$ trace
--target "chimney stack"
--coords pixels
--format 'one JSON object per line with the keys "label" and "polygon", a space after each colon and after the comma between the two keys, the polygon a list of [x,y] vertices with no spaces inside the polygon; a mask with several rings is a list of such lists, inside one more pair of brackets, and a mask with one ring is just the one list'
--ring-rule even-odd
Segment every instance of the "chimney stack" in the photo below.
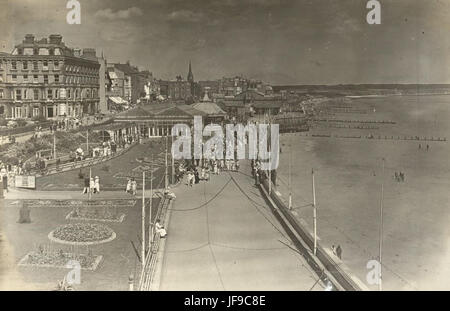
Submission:
{"label": "chimney stack", "polygon": [[58,34],[53,34],[49,36],[49,43],[52,44],[61,44],[62,40],[62,36]]}
{"label": "chimney stack", "polygon": [[25,37],[24,43],[34,43],[34,35],[32,34],[27,34]]}
{"label": "chimney stack", "polygon": [[81,49],[77,48],[74,48],[73,51],[74,56],[77,57],[81,57]]}

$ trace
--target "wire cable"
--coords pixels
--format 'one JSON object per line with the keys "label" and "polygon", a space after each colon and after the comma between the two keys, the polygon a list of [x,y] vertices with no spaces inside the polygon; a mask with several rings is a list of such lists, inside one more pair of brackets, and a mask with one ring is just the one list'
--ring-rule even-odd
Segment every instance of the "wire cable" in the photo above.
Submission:
{"label": "wire cable", "polygon": [[231,177],[218,192],[212,197],[208,200],[202,204],[196,207],[191,208],[187,209],[180,209],[168,208],[168,210],[174,211],[178,211],[185,212],[190,211],[197,210],[201,208],[206,206],[220,195],[225,189],[231,181]]}

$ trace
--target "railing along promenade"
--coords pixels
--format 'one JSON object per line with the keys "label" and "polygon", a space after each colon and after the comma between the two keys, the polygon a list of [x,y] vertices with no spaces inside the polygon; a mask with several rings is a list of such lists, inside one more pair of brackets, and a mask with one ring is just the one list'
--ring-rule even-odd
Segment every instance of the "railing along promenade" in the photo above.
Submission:
{"label": "railing along promenade", "polygon": [[[323,281],[327,280],[331,282],[335,290],[356,291],[368,290],[368,288],[356,277],[350,271],[340,260],[334,258],[318,243],[315,256],[311,251],[314,247],[314,239],[311,233],[291,212],[282,199],[280,194],[275,190],[277,189],[263,172],[264,177],[259,186],[261,192],[268,203],[273,213],[284,228],[296,246],[300,251],[310,266]],[[272,184],[269,191],[269,182]]]}

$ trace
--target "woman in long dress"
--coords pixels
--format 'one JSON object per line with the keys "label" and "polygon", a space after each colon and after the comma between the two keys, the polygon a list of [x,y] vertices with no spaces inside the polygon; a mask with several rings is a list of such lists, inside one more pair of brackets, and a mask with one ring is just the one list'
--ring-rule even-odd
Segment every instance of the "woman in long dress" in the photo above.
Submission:
{"label": "woman in long dress", "polygon": [[137,191],[137,183],[135,179],[133,178],[132,182],[131,183],[132,194],[135,195],[136,195]]}
{"label": "woman in long dress", "polygon": [[96,176],[94,182],[94,193],[99,193],[100,191],[100,183],[99,178],[100,177]]}
{"label": "woman in long dress", "polygon": [[131,179],[128,178],[126,186],[126,191],[127,193],[131,193],[131,188],[132,184]]}
{"label": "woman in long dress", "polygon": [[89,191],[92,193],[94,191],[95,187],[95,183],[94,178],[90,178],[90,187]]}

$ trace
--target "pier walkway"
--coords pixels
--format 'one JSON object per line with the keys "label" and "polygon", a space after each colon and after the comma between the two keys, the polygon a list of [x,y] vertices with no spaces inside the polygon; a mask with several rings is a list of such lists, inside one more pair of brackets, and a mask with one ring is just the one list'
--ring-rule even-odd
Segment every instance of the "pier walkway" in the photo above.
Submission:
{"label": "pier walkway", "polygon": [[173,189],[177,197],[170,211],[170,219],[162,262],[160,262],[159,290],[323,290],[323,285],[304,260],[302,256],[288,247],[291,242],[266,205],[252,179],[248,163],[241,163],[241,172],[222,172],[218,175],[212,175],[209,182],[201,182],[189,188],[184,183]]}

